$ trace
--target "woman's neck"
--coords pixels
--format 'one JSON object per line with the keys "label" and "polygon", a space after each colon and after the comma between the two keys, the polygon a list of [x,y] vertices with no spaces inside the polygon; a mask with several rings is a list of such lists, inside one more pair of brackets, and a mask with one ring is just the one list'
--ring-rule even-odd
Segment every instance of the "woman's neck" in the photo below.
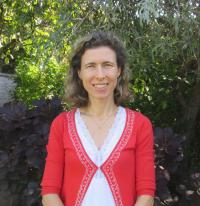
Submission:
{"label": "woman's neck", "polygon": [[85,114],[95,117],[105,117],[111,115],[117,110],[117,105],[113,102],[115,101],[111,102],[97,101],[99,102],[90,102],[88,105],[88,106],[80,108],[80,111]]}

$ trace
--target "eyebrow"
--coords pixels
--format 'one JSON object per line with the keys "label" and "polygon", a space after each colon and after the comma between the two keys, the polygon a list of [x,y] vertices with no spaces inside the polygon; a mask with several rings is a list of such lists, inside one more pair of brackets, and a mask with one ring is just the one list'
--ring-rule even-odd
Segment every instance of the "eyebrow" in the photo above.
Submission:
{"label": "eyebrow", "polygon": [[[83,67],[87,67],[89,65],[96,65],[96,63],[94,62],[89,62],[85,64],[84,63]],[[102,64],[109,64],[114,66],[116,64],[113,62],[107,61],[103,61],[105,62],[102,62]]]}
{"label": "eyebrow", "polygon": [[114,65],[116,64],[114,62],[106,61],[104,62],[102,63],[104,64],[108,64],[106,63]]}
{"label": "eyebrow", "polygon": [[[105,61],[101,63],[103,64],[107,64],[107,63],[115,65],[114,64],[116,63],[109,61]],[[89,62],[84,65],[86,65],[97,64],[94,62]]]}
{"label": "eyebrow", "polygon": [[94,62],[89,62],[84,65],[84,66],[97,64]]}

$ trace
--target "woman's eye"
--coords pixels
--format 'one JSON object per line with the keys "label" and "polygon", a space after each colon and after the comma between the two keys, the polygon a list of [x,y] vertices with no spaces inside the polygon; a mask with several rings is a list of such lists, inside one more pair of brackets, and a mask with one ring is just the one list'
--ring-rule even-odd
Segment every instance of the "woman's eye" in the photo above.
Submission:
{"label": "woman's eye", "polygon": [[95,68],[95,66],[93,65],[88,65],[88,68]]}
{"label": "woman's eye", "polygon": [[94,69],[95,68],[94,65],[87,65],[86,69],[87,68],[90,69]]}
{"label": "woman's eye", "polygon": [[109,69],[113,67],[113,65],[111,64],[105,64],[105,68],[108,68]]}

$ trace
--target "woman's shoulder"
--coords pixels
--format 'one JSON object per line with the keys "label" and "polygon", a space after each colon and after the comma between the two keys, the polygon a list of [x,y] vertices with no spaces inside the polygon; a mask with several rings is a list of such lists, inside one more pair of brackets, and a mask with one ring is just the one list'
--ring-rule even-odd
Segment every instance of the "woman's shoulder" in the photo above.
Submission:
{"label": "woman's shoulder", "polygon": [[73,112],[74,114],[77,108],[71,108],[73,109],[63,111],[61,112],[56,116],[55,117],[53,120],[53,122],[59,122],[66,121],[67,116],[70,114],[71,114],[72,116]]}
{"label": "woman's shoulder", "polygon": [[130,114],[131,112],[133,116],[134,114],[135,123],[138,124],[150,124],[150,125],[152,124],[151,121],[148,116],[147,116],[141,112],[134,110],[135,109],[126,108],[126,109]]}

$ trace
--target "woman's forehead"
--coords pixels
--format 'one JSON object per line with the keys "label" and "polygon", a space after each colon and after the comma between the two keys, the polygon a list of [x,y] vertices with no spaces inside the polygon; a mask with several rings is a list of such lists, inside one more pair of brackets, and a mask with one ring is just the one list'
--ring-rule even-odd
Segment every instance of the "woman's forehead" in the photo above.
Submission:
{"label": "woman's forehead", "polygon": [[82,56],[82,63],[94,62],[99,61],[103,61],[107,62],[111,61],[112,62],[116,62],[116,54],[114,50],[107,46],[102,46],[100,47],[87,49]]}

